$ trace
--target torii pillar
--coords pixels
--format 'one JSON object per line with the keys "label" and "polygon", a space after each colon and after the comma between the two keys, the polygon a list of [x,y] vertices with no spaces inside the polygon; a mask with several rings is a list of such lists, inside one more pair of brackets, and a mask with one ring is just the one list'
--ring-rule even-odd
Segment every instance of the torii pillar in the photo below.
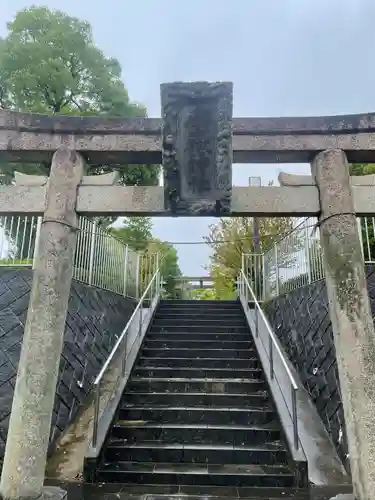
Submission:
{"label": "torii pillar", "polygon": [[19,364],[10,420],[0,486],[0,494],[4,500],[14,500],[44,498],[62,499],[67,493],[59,488],[43,488],[52,415],[70,291],[76,242],[77,223],[76,206],[78,187],[84,174],[84,161],[78,153],[62,145],[53,156],[47,191],[45,212],[40,233],[38,253],[34,270],[32,287]]}
{"label": "torii pillar", "polygon": [[318,188],[321,210],[319,219],[321,244],[323,249],[330,317],[332,325],[346,425],[354,496],[358,500],[375,500],[375,335],[367,287],[366,275],[362,256],[348,163],[345,153],[340,150],[327,150],[318,154],[311,165],[312,173]]}

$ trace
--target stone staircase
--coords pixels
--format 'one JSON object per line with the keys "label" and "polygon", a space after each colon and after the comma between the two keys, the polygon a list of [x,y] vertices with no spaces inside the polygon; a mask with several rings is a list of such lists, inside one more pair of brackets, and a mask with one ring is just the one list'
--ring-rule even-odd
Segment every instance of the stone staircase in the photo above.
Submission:
{"label": "stone staircase", "polygon": [[154,485],[147,490],[169,494],[185,494],[261,498],[305,498],[304,480],[294,469],[289,452],[284,442],[281,427],[246,320],[239,302],[195,301],[162,301],[147,334],[124,394],[104,451],[102,462],[96,473],[96,481],[108,483],[122,483],[123,487]]}

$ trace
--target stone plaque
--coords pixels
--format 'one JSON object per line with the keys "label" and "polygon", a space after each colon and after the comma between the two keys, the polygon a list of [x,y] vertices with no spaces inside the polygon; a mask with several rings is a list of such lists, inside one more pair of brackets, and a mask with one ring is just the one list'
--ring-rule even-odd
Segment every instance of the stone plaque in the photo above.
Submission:
{"label": "stone plaque", "polygon": [[162,149],[164,173],[165,208],[177,215],[224,215],[230,213],[232,182],[232,125],[233,87],[232,83],[219,83],[197,82],[191,83],[175,82],[161,85],[161,97],[163,126],[162,135]]}

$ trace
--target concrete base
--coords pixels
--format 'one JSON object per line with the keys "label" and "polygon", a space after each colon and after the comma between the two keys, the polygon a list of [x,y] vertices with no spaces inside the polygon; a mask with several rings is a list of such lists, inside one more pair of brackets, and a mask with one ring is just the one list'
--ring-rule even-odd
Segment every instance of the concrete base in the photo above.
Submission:
{"label": "concrete base", "polygon": [[59,487],[55,486],[44,486],[40,500],[63,500],[67,498],[67,491]]}
{"label": "concrete base", "polygon": [[65,500],[67,497],[67,491],[58,486],[44,486],[42,490],[42,494],[36,498],[27,497],[23,497],[15,499],[7,498],[0,496],[1,500]]}
{"label": "concrete base", "polygon": [[355,500],[353,495],[353,491],[352,486],[342,487],[338,486],[317,486],[311,485],[308,498],[311,500]]}
{"label": "concrete base", "polygon": [[354,496],[351,494],[340,494],[336,496],[331,498],[330,500],[355,500]]}

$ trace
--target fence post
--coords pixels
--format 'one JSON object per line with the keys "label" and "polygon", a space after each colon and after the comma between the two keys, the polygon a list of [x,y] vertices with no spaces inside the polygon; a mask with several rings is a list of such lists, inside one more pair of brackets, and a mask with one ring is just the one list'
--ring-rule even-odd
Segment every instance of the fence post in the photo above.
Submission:
{"label": "fence post", "polygon": [[276,296],[279,296],[280,292],[279,287],[279,265],[278,252],[277,243],[274,244],[275,262],[275,266],[276,284]]}
{"label": "fence post", "polygon": [[[159,268],[159,252],[157,252],[156,259],[156,267],[155,272],[157,272]],[[155,283],[155,295],[158,295],[159,292],[158,287],[158,279],[156,276]]]}
{"label": "fence post", "polygon": [[358,500],[373,500],[375,496],[375,479],[373,459],[375,446],[375,363],[374,359],[375,345],[375,334],[367,286],[365,268],[363,264],[348,163],[345,153],[338,149],[323,151],[316,156],[311,167],[319,191],[320,205],[320,236],[326,273],[326,283],[330,317],[331,319],[346,426],[354,496]]}
{"label": "fence post", "polygon": [[128,264],[128,245],[126,245],[124,253],[124,265],[123,284],[123,296],[126,297],[127,278]]}
{"label": "fence post", "polygon": [[[363,261],[365,260],[364,253],[364,246],[363,242],[362,229],[361,218],[358,217],[357,220],[358,233],[360,241],[361,251]],[[369,254],[369,259],[371,262],[371,257]],[[365,219],[365,223],[367,223],[367,219]],[[374,227],[373,230],[374,232]],[[375,234],[374,235],[375,237]]]}
{"label": "fence post", "polygon": [[140,296],[139,294],[140,280],[140,255],[137,251],[136,269],[136,289],[135,293],[136,297],[134,297],[138,300]]}
{"label": "fence post", "polygon": [[38,217],[37,219],[37,223],[35,241],[34,247],[33,260],[32,269],[35,269],[36,260],[38,255],[38,248],[39,244],[41,227],[42,223],[42,217]]}
{"label": "fence post", "polygon": [[88,283],[91,287],[92,283],[93,274],[94,260],[94,252],[95,246],[96,230],[97,222],[95,219],[92,224],[91,236],[90,247],[90,251],[89,270]]}
{"label": "fence post", "polygon": [[305,222],[305,247],[306,257],[307,269],[308,283],[309,285],[312,281],[311,269],[310,254],[309,238],[308,229],[308,223]]}
{"label": "fence post", "polygon": [[[0,485],[0,496],[7,499],[40,498],[44,495],[43,487],[52,416],[70,292],[77,235],[77,221],[76,206],[78,187],[83,176],[84,162],[79,154],[66,146],[61,146],[53,156],[45,203],[45,210],[40,232],[40,238],[33,276],[33,280],[15,387]],[[58,496],[63,499],[64,491],[59,489]]]}
{"label": "fence post", "polygon": [[262,284],[263,288],[261,296],[261,300],[264,301],[266,300],[266,284],[265,265],[265,256],[263,252],[262,257],[262,262],[261,266],[262,272]]}

